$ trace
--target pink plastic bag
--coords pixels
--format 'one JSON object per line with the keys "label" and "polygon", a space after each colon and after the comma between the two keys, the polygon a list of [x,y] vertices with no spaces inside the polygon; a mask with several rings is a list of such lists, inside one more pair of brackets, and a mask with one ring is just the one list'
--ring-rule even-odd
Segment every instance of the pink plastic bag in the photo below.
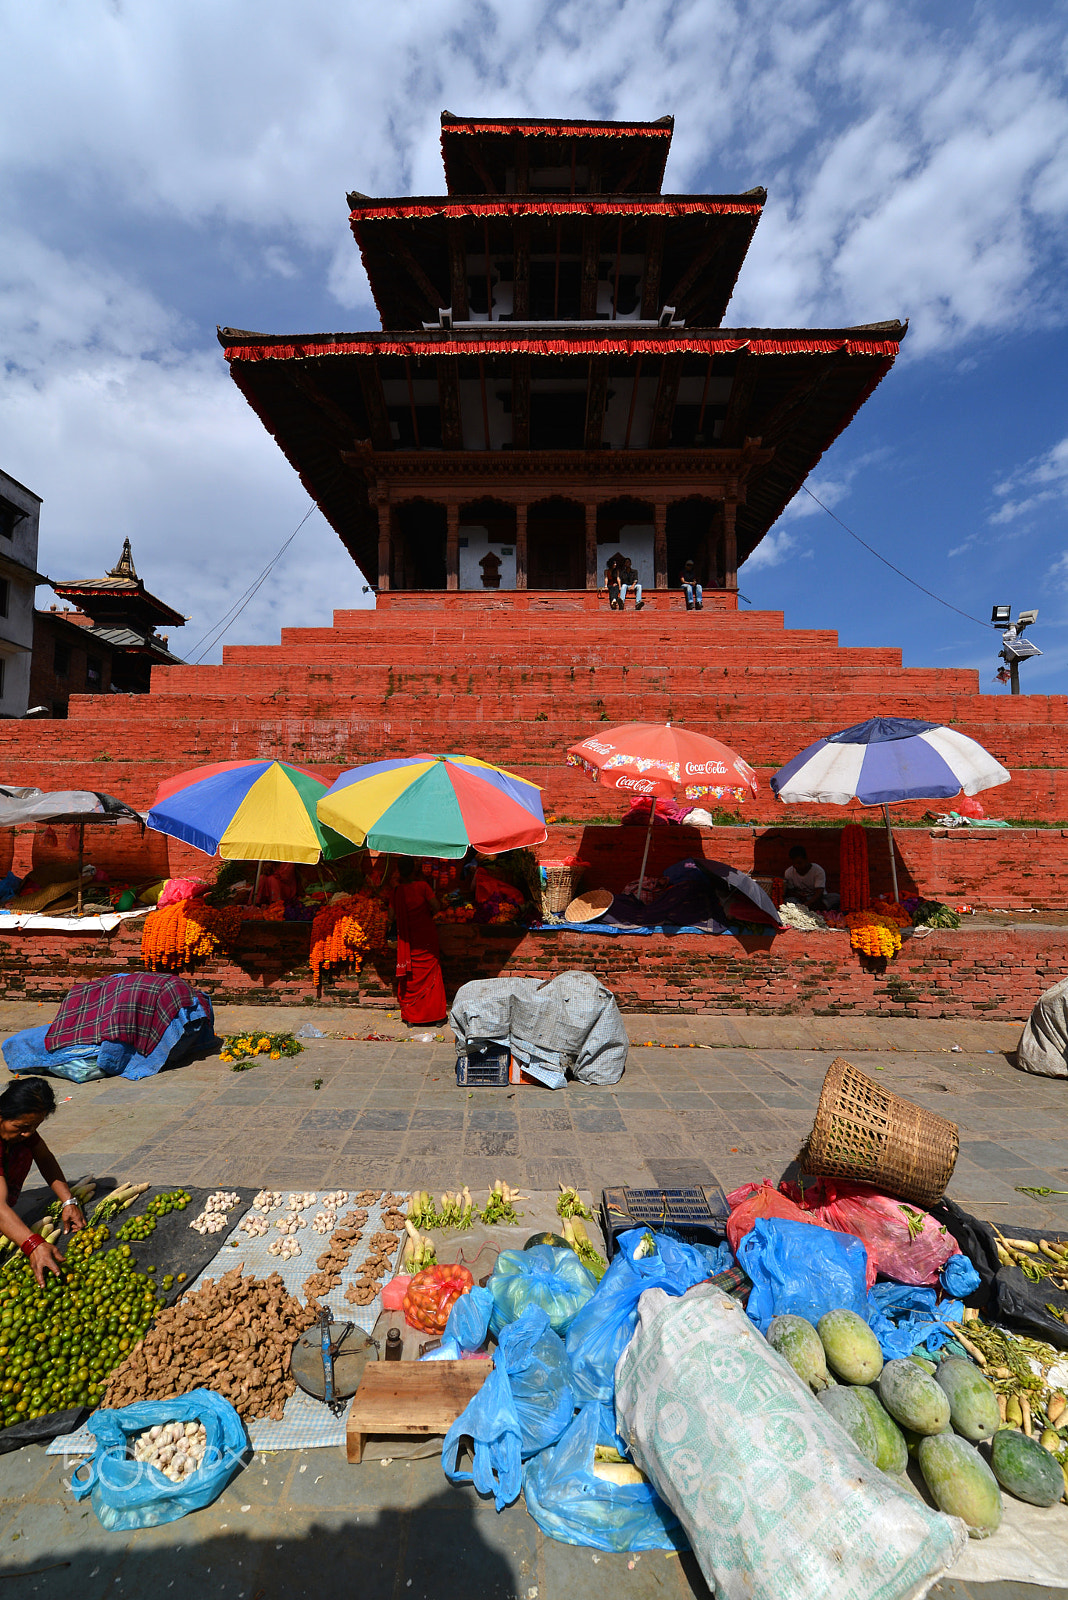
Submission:
{"label": "pink plastic bag", "polygon": [[157,901],[157,907],[163,908],[174,903],[194,897],[208,887],[205,881],[198,878],[173,878],[168,880]]}
{"label": "pink plastic bag", "polygon": [[[822,1178],[804,1189],[802,1215],[837,1231],[852,1233],[864,1242],[880,1273],[905,1285],[936,1285],[940,1270],[959,1247],[947,1230],[922,1208],[895,1199],[867,1185]],[[795,1184],[782,1185],[784,1193],[795,1200],[802,1198]]]}
{"label": "pink plastic bag", "polygon": [[[826,1217],[817,1210],[803,1209],[786,1190],[791,1187],[795,1196],[797,1192],[793,1187],[784,1185],[781,1190],[775,1188],[767,1180],[761,1185],[751,1184],[743,1186],[726,1197],[732,1212],[726,1226],[728,1242],[733,1253],[737,1256],[739,1243],[751,1230],[759,1218],[778,1218],[823,1226],[830,1231],[855,1232]],[[865,1245],[867,1256],[867,1288],[874,1284],[878,1269],[872,1252],[864,1236],[857,1234]]]}

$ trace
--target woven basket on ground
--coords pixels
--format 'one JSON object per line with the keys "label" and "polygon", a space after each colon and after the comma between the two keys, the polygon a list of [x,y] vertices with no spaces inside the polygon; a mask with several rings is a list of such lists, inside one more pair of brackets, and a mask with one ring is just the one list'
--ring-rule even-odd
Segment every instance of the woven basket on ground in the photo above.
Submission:
{"label": "woven basket on ground", "polygon": [[578,892],[585,869],[584,864],[569,865],[545,865],[542,869],[546,881],[540,885],[541,904],[543,913],[558,915],[562,913]]}
{"label": "woven basket on ground", "polygon": [[928,1208],[942,1198],[960,1150],[957,1125],[886,1090],[841,1058],[832,1061],[825,1078],[813,1128],[797,1160],[806,1174],[844,1178],[872,1185],[894,1196]]}

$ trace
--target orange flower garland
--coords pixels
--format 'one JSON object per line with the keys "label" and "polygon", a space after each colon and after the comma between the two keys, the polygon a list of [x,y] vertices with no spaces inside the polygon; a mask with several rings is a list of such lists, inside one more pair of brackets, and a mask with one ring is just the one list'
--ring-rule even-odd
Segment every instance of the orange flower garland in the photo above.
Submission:
{"label": "orange flower garland", "polygon": [[322,908],[313,920],[310,958],[314,982],[321,986],[323,972],[335,967],[351,965],[355,973],[360,970],[363,950],[369,947],[370,941],[359,916],[365,916],[374,922],[375,936],[379,933],[377,910],[385,919],[385,911],[367,895],[354,895],[334,902]]}
{"label": "orange flower garland", "polygon": [[910,925],[911,919],[899,904],[889,901],[879,901],[875,906],[846,915],[844,920],[850,931],[851,947],[871,957],[892,960],[901,949],[901,928]]}
{"label": "orange flower garland", "polygon": [[145,921],[142,938],[142,961],[148,969],[175,971],[213,957],[220,946],[231,948],[239,941],[243,923],[250,921],[280,921],[285,917],[282,903],[261,908],[213,907],[198,898],[178,902],[149,914]]}

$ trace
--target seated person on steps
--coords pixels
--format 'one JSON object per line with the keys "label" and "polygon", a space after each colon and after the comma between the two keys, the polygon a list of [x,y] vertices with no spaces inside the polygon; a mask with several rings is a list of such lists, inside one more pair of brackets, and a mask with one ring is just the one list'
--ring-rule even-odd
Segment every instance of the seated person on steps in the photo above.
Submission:
{"label": "seated person on steps", "polygon": [[841,896],[826,889],[826,875],[824,869],[816,863],[809,861],[806,850],[803,846],[795,845],[790,850],[790,863],[784,875],[786,898],[801,903],[811,910],[819,912],[838,908]]}

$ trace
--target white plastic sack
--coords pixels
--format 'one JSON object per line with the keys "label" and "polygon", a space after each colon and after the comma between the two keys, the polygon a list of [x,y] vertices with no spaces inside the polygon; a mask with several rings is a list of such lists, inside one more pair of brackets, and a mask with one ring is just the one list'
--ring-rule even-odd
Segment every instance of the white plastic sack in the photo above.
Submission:
{"label": "white plastic sack", "polygon": [[1016,1054],[1016,1064],[1020,1069],[1034,1074],[1063,1078],[1068,1077],[1068,977],[1042,993],[1025,1024]]}
{"label": "white plastic sack", "polygon": [[709,1586],[720,1600],[919,1600],[959,1555],[968,1539],[964,1523],[929,1509],[862,1457],[846,1434],[751,1323],[739,1304],[709,1284],[674,1299],[653,1288],[640,1297],[638,1330],[616,1366],[616,1421],[636,1463],[681,1521]]}

